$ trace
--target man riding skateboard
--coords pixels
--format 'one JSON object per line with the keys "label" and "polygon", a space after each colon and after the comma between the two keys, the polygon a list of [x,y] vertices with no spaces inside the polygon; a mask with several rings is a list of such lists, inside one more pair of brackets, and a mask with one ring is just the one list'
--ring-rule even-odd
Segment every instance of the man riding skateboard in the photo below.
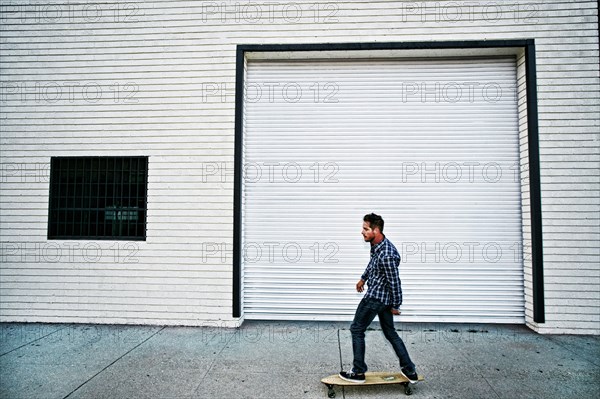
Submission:
{"label": "man riding skateboard", "polygon": [[372,213],[364,216],[363,221],[362,234],[365,241],[371,243],[371,257],[365,271],[356,285],[357,292],[363,292],[365,283],[369,286],[367,291],[357,308],[351,329],[354,359],[352,371],[348,372],[343,371],[339,373],[340,378],[353,383],[364,383],[367,366],[364,360],[365,354],[365,331],[377,315],[385,337],[391,344],[400,361],[401,373],[412,383],[419,382],[415,366],[411,360],[404,343],[395,330],[393,316],[400,314],[399,308],[402,303],[402,294],[398,268],[400,261],[400,256],[396,248],[383,234],[384,222],[381,216]]}

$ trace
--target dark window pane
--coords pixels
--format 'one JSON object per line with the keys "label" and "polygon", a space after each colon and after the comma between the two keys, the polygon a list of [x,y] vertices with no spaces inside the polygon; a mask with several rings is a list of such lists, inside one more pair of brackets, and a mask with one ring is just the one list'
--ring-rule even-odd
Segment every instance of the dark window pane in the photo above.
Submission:
{"label": "dark window pane", "polygon": [[48,237],[70,239],[145,239],[146,229],[146,210],[148,157],[56,157],[51,159]]}

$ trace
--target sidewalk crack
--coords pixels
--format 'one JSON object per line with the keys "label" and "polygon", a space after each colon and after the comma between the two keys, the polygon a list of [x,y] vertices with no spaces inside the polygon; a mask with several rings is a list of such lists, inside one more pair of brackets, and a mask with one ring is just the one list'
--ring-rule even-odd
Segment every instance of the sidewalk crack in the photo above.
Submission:
{"label": "sidewalk crack", "polygon": [[167,327],[163,325],[163,327],[126,352],[120,356],[101,370],[85,381],[72,391],[63,398],[64,399],[68,398],[82,387],[113,365],[130,353],[148,341]]}
{"label": "sidewalk crack", "polygon": [[[502,397],[494,388],[491,384],[486,377],[479,369],[475,368],[479,377],[483,379],[491,390],[495,395],[495,397],[500,398]],[[458,347],[458,346],[451,342],[450,344],[456,349],[461,357],[465,360],[465,364],[470,364],[469,359]]]}
{"label": "sidewalk crack", "polygon": [[[340,372],[343,371],[343,360],[341,346],[340,334],[340,330],[338,327],[337,333],[338,345],[340,364]],[[343,399],[345,399],[345,388],[346,387],[342,386],[342,395]]]}
{"label": "sidewalk crack", "polygon": [[210,372],[221,355],[228,346],[231,341],[239,332],[239,331],[234,332],[236,333],[231,334],[231,336],[225,343],[218,353],[217,353],[207,369],[207,370],[202,376],[199,383],[195,389],[194,388],[193,392],[196,393],[200,387],[204,385],[204,381]]}
{"label": "sidewalk crack", "polygon": [[0,354],[0,357],[6,355],[22,348],[47,337],[65,329],[69,327],[70,326],[64,326],[64,327],[45,335],[41,337],[24,344],[7,352]]}

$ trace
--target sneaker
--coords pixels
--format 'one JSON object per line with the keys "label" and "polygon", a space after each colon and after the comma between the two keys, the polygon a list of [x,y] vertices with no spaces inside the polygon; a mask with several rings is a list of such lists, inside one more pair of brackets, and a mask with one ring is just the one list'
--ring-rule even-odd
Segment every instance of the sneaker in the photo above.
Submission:
{"label": "sneaker", "polygon": [[416,384],[418,381],[418,376],[416,372],[416,370],[411,372],[406,372],[408,371],[404,368],[403,367],[400,371],[402,375],[408,379],[411,384]]}
{"label": "sneaker", "polygon": [[354,373],[353,371],[349,372],[347,372],[343,371],[339,373],[339,377],[344,380],[354,383],[360,384],[365,382],[365,374],[363,373]]}

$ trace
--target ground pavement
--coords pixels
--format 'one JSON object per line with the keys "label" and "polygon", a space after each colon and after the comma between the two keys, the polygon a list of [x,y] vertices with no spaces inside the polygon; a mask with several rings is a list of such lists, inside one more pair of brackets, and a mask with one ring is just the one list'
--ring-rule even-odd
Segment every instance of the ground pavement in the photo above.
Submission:
{"label": "ground pavement", "polygon": [[[323,377],[351,367],[352,353],[349,323],[291,322],[247,322],[239,329],[219,328],[218,323],[209,323],[204,327],[183,327],[0,323],[0,399],[103,398],[325,398],[328,390],[319,381]],[[424,381],[415,387],[414,398],[600,398],[600,336],[539,335],[523,326],[409,323],[396,325]],[[371,371],[397,371],[399,363],[375,322],[367,335],[367,362]],[[338,398],[396,398],[405,396],[400,385],[337,388]]]}

